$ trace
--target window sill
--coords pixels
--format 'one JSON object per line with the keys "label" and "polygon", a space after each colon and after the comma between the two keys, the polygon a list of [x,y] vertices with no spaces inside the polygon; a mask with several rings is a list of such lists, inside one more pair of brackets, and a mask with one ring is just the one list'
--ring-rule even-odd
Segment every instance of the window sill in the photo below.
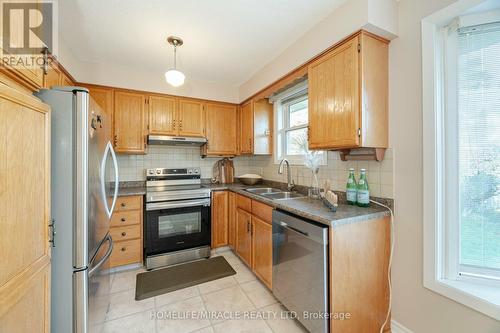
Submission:
{"label": "window sill", "polygon": [[424,283],[425,287],[433,291],[471,308],[500,321],[500,288],[476,283],[456,280],[442,279]]}

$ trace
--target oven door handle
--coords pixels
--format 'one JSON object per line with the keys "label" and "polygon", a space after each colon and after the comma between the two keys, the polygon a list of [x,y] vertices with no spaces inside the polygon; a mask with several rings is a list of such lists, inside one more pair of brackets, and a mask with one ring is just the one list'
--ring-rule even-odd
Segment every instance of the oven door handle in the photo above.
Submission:
{"label": "oven door handle", "polygon": [[204,206],[210,206],[210,199],[205,199],[201,200],[194,200],[184,201],[170,202],[148,203],[146,205],[146,210],[148,211],[164,209],[181,208],[187,207]]}

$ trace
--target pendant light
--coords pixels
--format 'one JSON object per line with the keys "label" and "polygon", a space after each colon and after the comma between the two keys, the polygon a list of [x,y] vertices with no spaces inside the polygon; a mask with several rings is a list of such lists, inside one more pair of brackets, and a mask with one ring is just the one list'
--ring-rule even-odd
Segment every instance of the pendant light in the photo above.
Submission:
{"label": "pendant light", "polygon": [[176,69],[176,51],[177,47],[183,45],[183,41],[180,37],[171,36],[167,38],[168,43],[174,46],[174,67],[168,70],[165,74],[166,82],[175,87],[178,87],[184,84],[185,79],[185,75],[181,72]]}

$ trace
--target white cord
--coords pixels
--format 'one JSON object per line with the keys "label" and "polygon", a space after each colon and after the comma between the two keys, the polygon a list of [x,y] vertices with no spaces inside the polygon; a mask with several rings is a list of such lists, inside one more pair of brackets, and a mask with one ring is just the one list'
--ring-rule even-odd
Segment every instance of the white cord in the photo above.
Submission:
{"label": "white cord", "polygon": [[389,297],[389,303],[387,312],[385,320],[381,327],[379,331],[379,333],[383,333],[384,328],[389,318],[391,310],[392,293],[391,272],[392,260],[394,248],[394,215],[392,209],[385,205],[370,199],[370,203],[371,202],[385,208],[389,210],[391,215],[390,224],[391,222],[390,229],[390,248],[391,246],[388,268],[388,275]]}

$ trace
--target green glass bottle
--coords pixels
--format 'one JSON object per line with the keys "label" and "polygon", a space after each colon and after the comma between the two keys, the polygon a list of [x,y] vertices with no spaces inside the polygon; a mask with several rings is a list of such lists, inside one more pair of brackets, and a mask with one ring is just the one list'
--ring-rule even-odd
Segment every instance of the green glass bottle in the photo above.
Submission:
{"label": "green glass bottle", "polygon": [[357,197],[357,184],[355,178],[354,172],[354,168],[350,168],[349,170],[349,174],[347,182],[346,189],[347,203],[350,205],[356,205]]}
{"label": "green glass bottle", "polygon": [[368,182],[366,176],[366,170],[361,168],[360,173],[360,178],[358,182],[357,189],[357,205],[361,207],[369,207],[369,202],[370,198]]}

